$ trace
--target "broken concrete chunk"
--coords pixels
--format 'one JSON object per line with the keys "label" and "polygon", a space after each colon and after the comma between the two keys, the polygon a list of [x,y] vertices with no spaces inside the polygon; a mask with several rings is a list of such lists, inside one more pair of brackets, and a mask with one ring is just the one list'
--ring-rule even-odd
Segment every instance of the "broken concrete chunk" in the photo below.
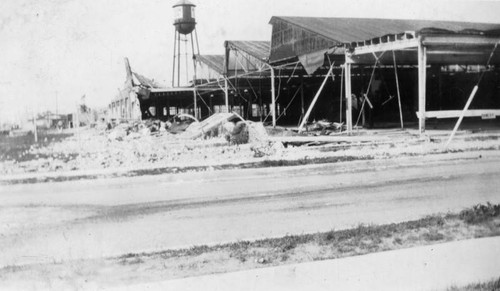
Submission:
{"label": "broken concrete chunk", "polygon": [[249,138],[248,142],[251,143],[256,143],[263,142],[268,140],[268,135],[266,130],[262,122],[246,122],[249,124],[248,128]]}
{"label": "broken concrete chunk", "polygon": [[229,143],[234,144],[243,144],[248,143],[249,137],[248,126],[247,128],[246,122],[242,121],[238,121],[235,125],[232,132],[231,131]]}
{"label": "broken concrete chunk", "polygon": [[225,139],[229,142],[233,131],[235,126],[235,123],[228,121],[222,125],[222,133]]}
{"label": "broken concrete chunk", "polygon": [[221,126],[236,116],[234,113],[217,113],[198,123],[199,125],[188,128],[183,135],[185,137],[195,139],[203,136],[208,135],[213,131],[217,131]]}

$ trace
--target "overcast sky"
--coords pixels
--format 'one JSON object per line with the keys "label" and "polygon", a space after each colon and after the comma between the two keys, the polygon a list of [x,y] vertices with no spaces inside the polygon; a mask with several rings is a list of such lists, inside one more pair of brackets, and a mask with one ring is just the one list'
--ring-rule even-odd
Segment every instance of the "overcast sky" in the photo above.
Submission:
{"label": "overcast sky", "polygon": [[[123,85],[125,78],[123,58],[129,57],[132,69],[164,84],[170,84],[174,34],[172,5],[178,0],[0,0],[0,121],[32,108],[37,111],[50,110],[55,111],[57,98],[60,112],[70,112],[82,95],[86,94],[87,104],[92,107],[106,106]],[[201,54],[223,54],[223,40],[270,40],[271,27],[268,23],[272,15],[283,16],[354,17],[428,19],[454,20],[488,22],[499,22],[500,1],[390,0],[242,0],[192,0],[196,5],[197,29]]]}

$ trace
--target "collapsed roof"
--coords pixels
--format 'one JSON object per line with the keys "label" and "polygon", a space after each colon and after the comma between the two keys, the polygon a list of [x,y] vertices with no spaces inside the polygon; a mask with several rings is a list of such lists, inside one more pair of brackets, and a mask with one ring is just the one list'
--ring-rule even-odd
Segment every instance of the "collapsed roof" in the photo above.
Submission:
{"label": "collapsed roof", "polygon": [[231,41],[227,40],[224,44],[226,50],[225,55],[197,55],[196,58],[199,63],[206,66],[211,70],[218,74],[230,77],[243,73],[261,70],[267,63],[270,50],[270,42],[266,41]]}
{"label": "collapsed roof", "polygon": [[134,72],[133,71],[134,81],[135,81],[134,84],[148,88],[161,88],[162,86],[158,84],[153,80],[155,79],[150,79],[138,73]]}

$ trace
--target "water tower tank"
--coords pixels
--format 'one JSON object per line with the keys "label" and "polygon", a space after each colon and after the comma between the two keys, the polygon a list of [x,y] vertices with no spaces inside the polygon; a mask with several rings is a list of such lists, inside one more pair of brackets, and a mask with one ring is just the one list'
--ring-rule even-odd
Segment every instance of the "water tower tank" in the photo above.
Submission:
{"label": "water tower tank", "polygon": [[187,0],[181,0],[173,6],[174,12],[174,25],[177,31],[181,34],[185,35],[191,33],[194,29],[196,24],[195,17],[195,5]]}

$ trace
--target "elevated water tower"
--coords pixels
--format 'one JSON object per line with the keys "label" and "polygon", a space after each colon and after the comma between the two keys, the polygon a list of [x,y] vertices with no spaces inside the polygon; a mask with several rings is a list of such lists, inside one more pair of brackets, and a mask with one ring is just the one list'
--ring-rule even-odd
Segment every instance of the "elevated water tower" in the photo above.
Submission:
{"label": "elevated water tower", "polygon": [[[193,80],[196,79],[195,73],[196,71],[196,62],[195,58],[198,53],[199,55],[199,48],[196,30],[195,8],[196,6],[188,0],[181,0],[174,5],[173,4],[174,14],[174,22],[173,24],[175,28],[174,43],[173,68],[172,79],[172,87],[180,87],[181,71],[181,57],[185,57],[185,66],[183,69],[186,75],[186,83],[190,81],[189,76],[189,58],[192,58],[193,70]],[[188,42],[191,42],[191,54],[188,53]],[[182,47],[181,42],[184,43],[184,51]],[[196,47],[196,54],[195,51],[195,45]]]}

